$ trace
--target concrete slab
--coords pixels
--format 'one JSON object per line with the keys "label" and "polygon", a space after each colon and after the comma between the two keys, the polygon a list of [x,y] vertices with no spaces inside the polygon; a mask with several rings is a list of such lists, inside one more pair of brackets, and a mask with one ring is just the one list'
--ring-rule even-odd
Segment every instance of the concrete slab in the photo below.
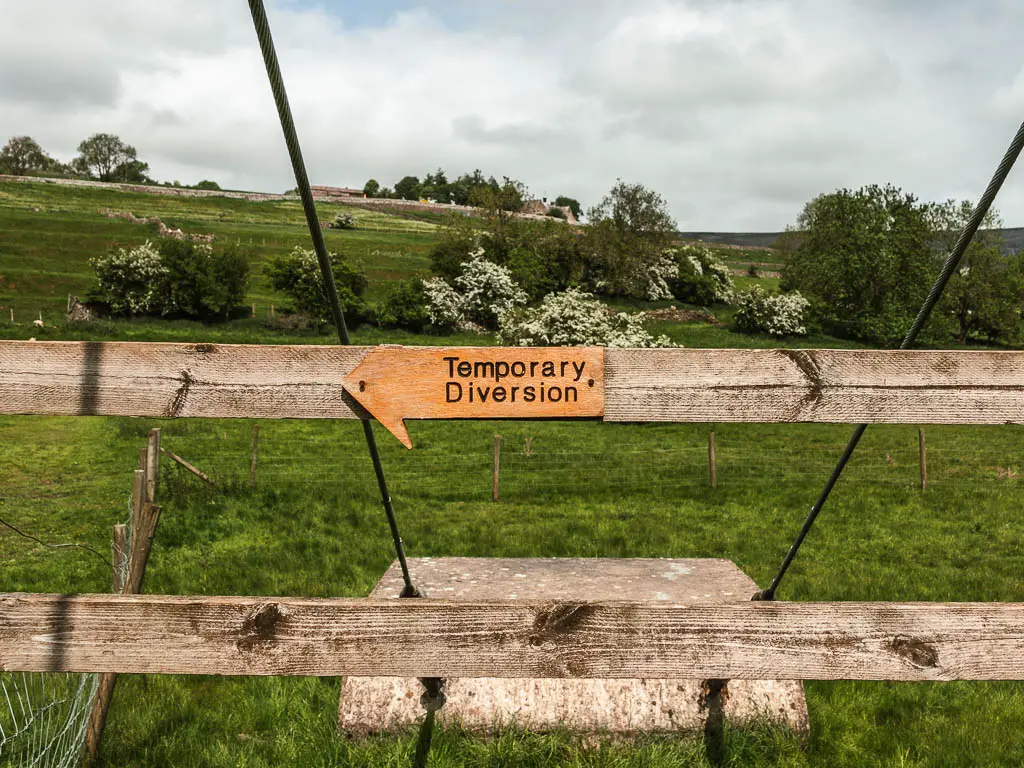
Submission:
{"label": "concrete slab", "polygon": [[[749,600],[759,587],[734,564],[725,559],[417,558],[408,561],[415,582],[429,597],[459,600],[624,600],[705,603]],[[439,724],[457,722],[467,730],[482,731],[513,724],[539,731],[561,728],[583,733],[605,732],[622,733],[703,730],[707,717],[704,680],[601,680],[458,678],[445,682],[446,704],[437,714]],[[404,729],[420,720],[425,714],[419,699],[424,688],[416,678],[354,677],[343,682],[338,728],[354,735]],[[736,725],[768,719],[804,733],[809,725],[803,686],[799,681],[736,681],[729,681],[723,695],[725,718]],[[397,599],[402,587],[401,573],[396,561],[373,589],[370,598]]]}

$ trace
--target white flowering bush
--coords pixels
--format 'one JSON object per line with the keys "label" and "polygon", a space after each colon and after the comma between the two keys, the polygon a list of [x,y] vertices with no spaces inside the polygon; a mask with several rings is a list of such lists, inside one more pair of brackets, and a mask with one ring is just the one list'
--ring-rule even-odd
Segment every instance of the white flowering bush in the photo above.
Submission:
{"label": "white flowering bush", "polygon": [[426,310],[431,324],[440,329],[451,330],[458,328],[466,323],[465,308],[462,296],[442,278],[436,277],[423,281],[423,288],[427,303]]}
{"label": "white flowering bush", "polygon": [[513,279],[509,270],[483,258],[483,249],[478,249],[470,254],[470,261],[462,263],[463,272],[454,281],[456,289],[461,293],[467,317],[474,322],[489,328],[496,328],[501,315],[527,302],[529,296]]}
{"label": "white flowering bush", "polygon": [[508,269],[485,259],[483,249],[478,248],[470,253],[470,259],[462,263],[460,273],[453,279],[454,287],[439,277],[424,281],[424,291],[427,298],[427,312],[433,325],[442,328],[464,330],[480,326],[491,329],[497,328],[502,315],[527,302],[529,296],[512,277]]}
{"label": "white flowering bush", "polygon": [[761,332],[776,336],[793,336],[806,335],[805,314],[810,302],[797,291],[784,294],[767,294],[759,285],[753,287],[737,295],[735,301],[737,308],[735,322],[738,329],[749,332]]}
{"label": "white flowering bush", "polygon": [[591,294],[575,288],[547,295],[537,307],[515,309],[501,315],[498,336],[500,343],[521,346],[564,346],[661,347],[674,346],[666,336],[652,337],[644,327],[644,314],[640,313],[631,315],[627,313],[610,314],[605,305]]}
{"label": "white flowering bush", "polygon": [[98,281],[91,296],[106,305],[116,314],[150,314],[158,311],[163,297],[161,289],[168,271],[157,248],[147,240],[143,245],[119,249],[110,253],[89,259]]}
{"label": "white flowering bush", "polygon": [[734,286],[729,268],[711,249],[701,245],[690,244],[666,252],[666,260],[670,261],[675,269],[674,273],[666,278],[666,284],[675,298],[702,306],[707,306],[714,303],[731,303],[734,296]]}

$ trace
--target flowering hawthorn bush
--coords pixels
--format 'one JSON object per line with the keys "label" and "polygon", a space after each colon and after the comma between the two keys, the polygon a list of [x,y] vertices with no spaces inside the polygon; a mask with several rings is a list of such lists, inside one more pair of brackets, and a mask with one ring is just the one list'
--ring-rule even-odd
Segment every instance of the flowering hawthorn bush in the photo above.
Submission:
{"label": "flowering hawthorn bush", "polygon": [[516,283],[508,269],[483,259],[483,249],[478,249],[470,253],[470,260],[462,263],[462,271],[453,279],[454,287],[439,277],[424,281],[424,291],[428,299],[427,311],[432,324],[441,328],[466,329],[476,326],[493,329],[498,326],[500,317],[514,308],[525,304],[528,298],[526,292]]}
{"label": "flowering hawthorn bush", "polygon": [[797,291],[785,294],[768,294],[759,286],[754,286],[748,290],[740,293],[736,297],[737,312],[734,319],[739,330],[750,332],[762,332],[775,336],[806,335],[805,314],[810,302]]}
{"label": "flowering hawthorn bush", "polygon": [[667,276],[667,283],[672,295],[681,300],[702,306],[707,306],[715,302],[730,303],[734,296],[734,288],[731,274],[727,265],[718,258],[712,250],[704,246],[690,244],[667,252],[675,270],[674,274]]}
{"label": "flowering hawthorn bush", "polygon": [[626,313],[610,314],[605,305],[590,294],[574,287],[565,291],[546,295],[538,307],[513,309],[501,315],[498,335],[500,343],[523,346],[570,346],[585,345],[619,347],[666,347],[674,344],[665,336],[654,338],[645,329],[643,312],[632,315]]}
{"label": "flowering hawthorn bush", "polygon": [[147,240],[143,245],[127,248],[122,248],[110,253],[89,259],[97,279],[97,285],[92,292],[92,297],[109,307],[114,314],[148,314],[158,311],[161,289],[167,270],[162,261],[160,252]]}

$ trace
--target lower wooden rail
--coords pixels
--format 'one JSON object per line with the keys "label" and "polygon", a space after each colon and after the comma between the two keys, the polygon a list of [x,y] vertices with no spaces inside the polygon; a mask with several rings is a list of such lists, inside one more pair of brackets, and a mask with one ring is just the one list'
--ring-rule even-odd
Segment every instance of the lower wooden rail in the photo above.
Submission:
{"label": "lower wooden rail", "polygon": [[0,670],[240,675],[470,677],[959,680],[1024,680],[1024,603],[805,603],[757,602],[692,606],[668,603],[519,603],[464,603],[430,599],[396,600],[120,595],[1,594],[0,599]]}

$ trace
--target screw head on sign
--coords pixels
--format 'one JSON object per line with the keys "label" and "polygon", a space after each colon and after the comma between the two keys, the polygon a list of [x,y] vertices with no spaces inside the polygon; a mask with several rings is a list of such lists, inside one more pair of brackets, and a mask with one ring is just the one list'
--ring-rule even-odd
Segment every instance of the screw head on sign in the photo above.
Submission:
{"label": "screw head on sign", "polygon": [[365,391],[366,387],[366,382],[364,381],[360,381],[358,387],[360,392],[361,392]]}
{"label": "screw head on sign", "polygon": [[587,383],[589,387],[593,387],[595,385],[595,381],[593,379],[589,379]]}

